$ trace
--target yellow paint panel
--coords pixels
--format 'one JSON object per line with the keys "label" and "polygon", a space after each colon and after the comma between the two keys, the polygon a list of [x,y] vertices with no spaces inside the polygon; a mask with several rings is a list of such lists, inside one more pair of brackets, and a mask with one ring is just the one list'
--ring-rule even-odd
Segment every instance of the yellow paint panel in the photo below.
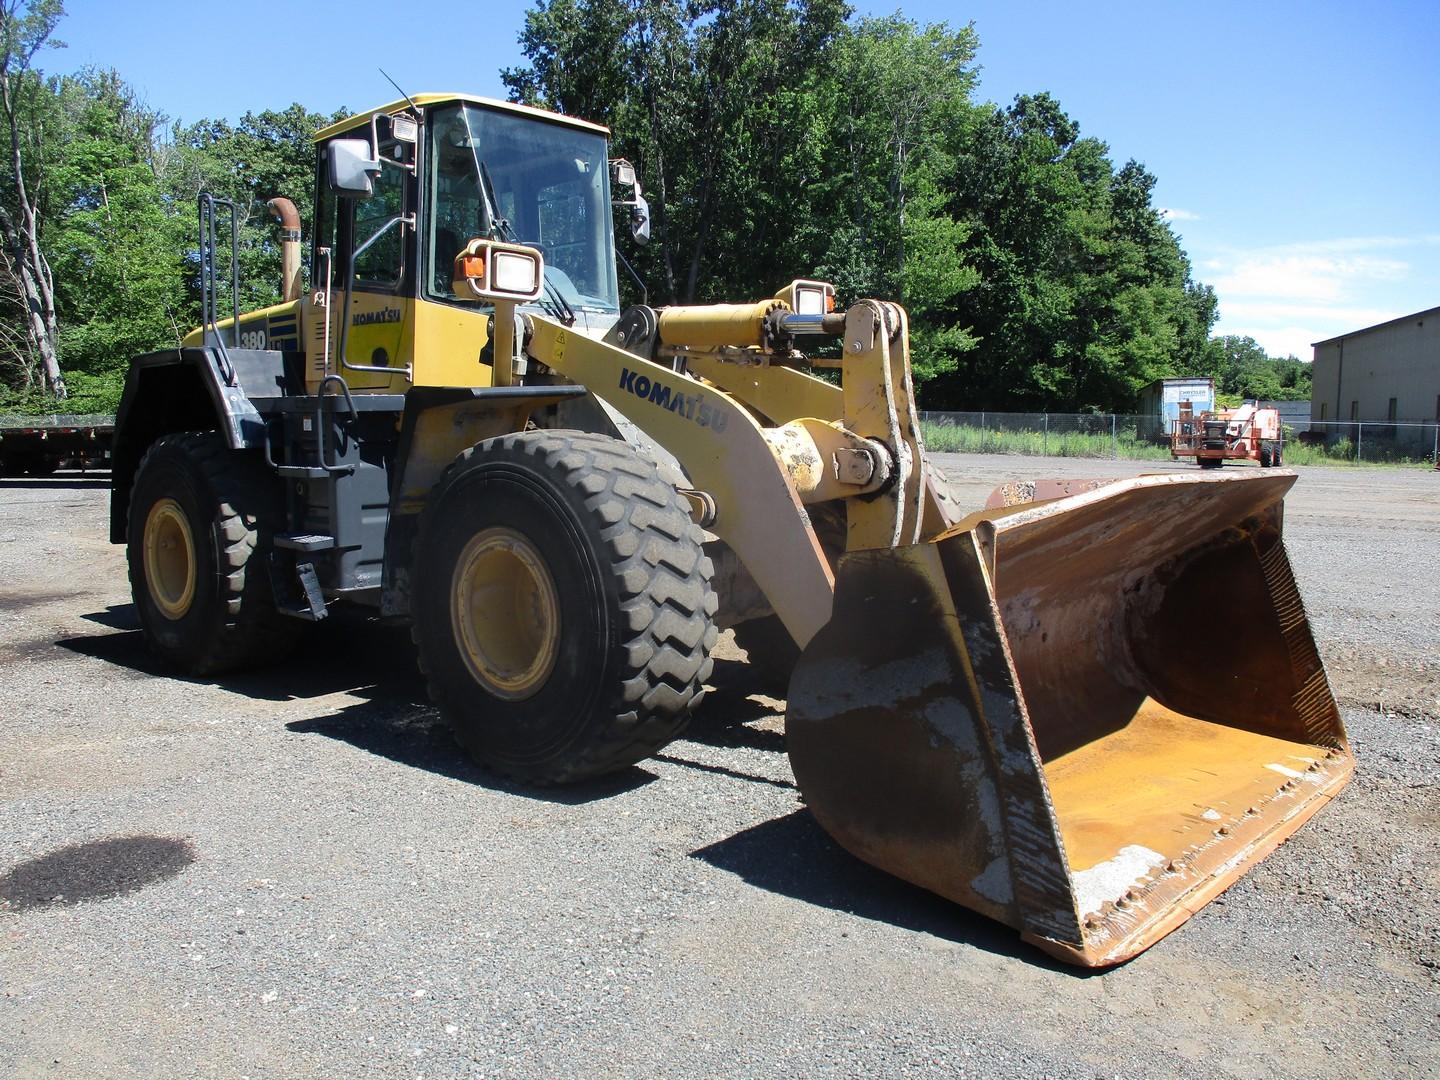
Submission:
{"label": "yellow paint panel", "polygon": [[[301,300],[297,300],[269,306],[240,314],[240,325],[242,334],[247,327],[260,324],[275,316],[292,315],[300,316]],[[184,336],[181,342],[182,347],[199,347],[202,343],[202,328],[196,327]],[[228,316],[216,322],[217,329],[228,330],[233,320]]]}
{"label": "yellow paint panel", "polygon": [[812,418],[828,421],[842,420],[844,413],[843,392],[840,387],[791,368],[765,365],[742,366],[702,354],[686,356],[686,367],[693,373],[722,388],[778,425],[797,419]]}
{"label": "yellow paint panel", "polygon": [[414,305],[414,339],[420,346],[416,355],[413,383],[422,386],[485,387],[493,385],[492,367],[478,359],[488,340],[488,309],[462,308],[444,304],[422,302]]}
{"label": "yellow paint panel", "polygon": [[1116,858],[1124,849],[1138,846],[1177,860],[1192,846],[1211,840],[1217,827],[1226,826],[1273,797],[1294,774],[1304,775],[1310,761],[1325,759],[1328,749],[1191,718],[1145,698],[1129,724],[1046,763],[1043,768],[1072,872],[1079,872]]}
{"label": "yellow paint panel", "polygon": [[[382,365],[397,369],[395,375],[346,369],[340,371],[353,391],[403,392],[408,386],[403,369],[414,360],[414,301],[393,295],[355,291],[349,311],[351,325],[346,347],[348,363],[375,367]],[[342,294],[335,298],[336,327],[332,329],[332,348],[339,348],[338,314],[343,311],[344,298]]]}

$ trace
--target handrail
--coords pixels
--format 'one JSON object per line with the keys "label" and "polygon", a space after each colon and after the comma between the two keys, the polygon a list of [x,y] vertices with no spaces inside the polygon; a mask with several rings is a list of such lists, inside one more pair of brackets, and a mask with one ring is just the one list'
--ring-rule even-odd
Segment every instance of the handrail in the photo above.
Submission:
{"label": "handrail", "polygon": [[207,345],[213,341],[221,361],[221,373],[227,385],[236,386],[236,373],[218,325],[216,269],[215,265],[218,242],[216,231],[217,208],[225,208],[229,211],[230,234],[230,287],[232,308],[231,345],[239,348],[239,324],[238,213],[234,201],[215,197],[211,192],[201,192],[198,196],[200,276],[202,311],[202,339]]}

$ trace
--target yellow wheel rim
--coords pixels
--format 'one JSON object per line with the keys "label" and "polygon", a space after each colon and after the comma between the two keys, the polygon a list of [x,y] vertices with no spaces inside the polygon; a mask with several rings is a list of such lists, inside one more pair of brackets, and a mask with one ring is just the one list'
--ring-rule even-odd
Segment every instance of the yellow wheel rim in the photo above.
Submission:
{"label": "yellow wheel rim", "polygon": [[473,676],[495,696],[512,701],[528,698],[541,688],[552,670],[558,653],[560,622],[558,595],[554,582],[538,550],[524,536],[508,528],[494,527],[475,534],[462,550],[452,577],[451,610],[455,642]]}
{"label": "yellow wheel rim", "polygon": [[197,572],[194,540],[187,517],[175,499],[164,498],[153,504],[146,518],[143,543],[145,580],[151,599],[162,614],[172,620],[180,620],[189,610],[195,596]]}

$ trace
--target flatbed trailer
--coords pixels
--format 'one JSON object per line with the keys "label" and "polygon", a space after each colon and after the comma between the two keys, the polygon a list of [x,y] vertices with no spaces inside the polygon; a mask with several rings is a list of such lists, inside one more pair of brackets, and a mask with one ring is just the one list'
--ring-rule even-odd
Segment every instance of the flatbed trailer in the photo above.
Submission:
{"label": "flatbed trailer", "polygon": [[63,467],[78,468],[82,471],[109,469],[114,431],[114,416],[101,414],[89,415],[52,414],[45,416],[15,417],[0,416],[0,475],[12,476],[23,475],[48,476]]}

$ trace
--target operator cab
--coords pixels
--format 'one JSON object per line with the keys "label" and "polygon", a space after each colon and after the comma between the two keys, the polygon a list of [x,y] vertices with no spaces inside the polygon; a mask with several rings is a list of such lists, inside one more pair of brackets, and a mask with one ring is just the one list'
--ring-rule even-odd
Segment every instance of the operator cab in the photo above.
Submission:
{"label": "operator cab", "polygon": [[[469,241],[481,239],[536,248],[544,258],[543,282],[532,307],[588,336],[603,337],[620,314],[606,128],[518,105],[453,95],[422,95],[336,124],[317,134],[317,214],[306,327],[307,380],[312,388],[328,375],[342,375],[352,389],[402,391],[409,385],[472,386],[490,383],[488,351],[491,304],[457,292],[452,282],[455,258]],[[642,200],[631,169],[618,174],[634,195],[617,203],[631,208],[640,239]]]}

